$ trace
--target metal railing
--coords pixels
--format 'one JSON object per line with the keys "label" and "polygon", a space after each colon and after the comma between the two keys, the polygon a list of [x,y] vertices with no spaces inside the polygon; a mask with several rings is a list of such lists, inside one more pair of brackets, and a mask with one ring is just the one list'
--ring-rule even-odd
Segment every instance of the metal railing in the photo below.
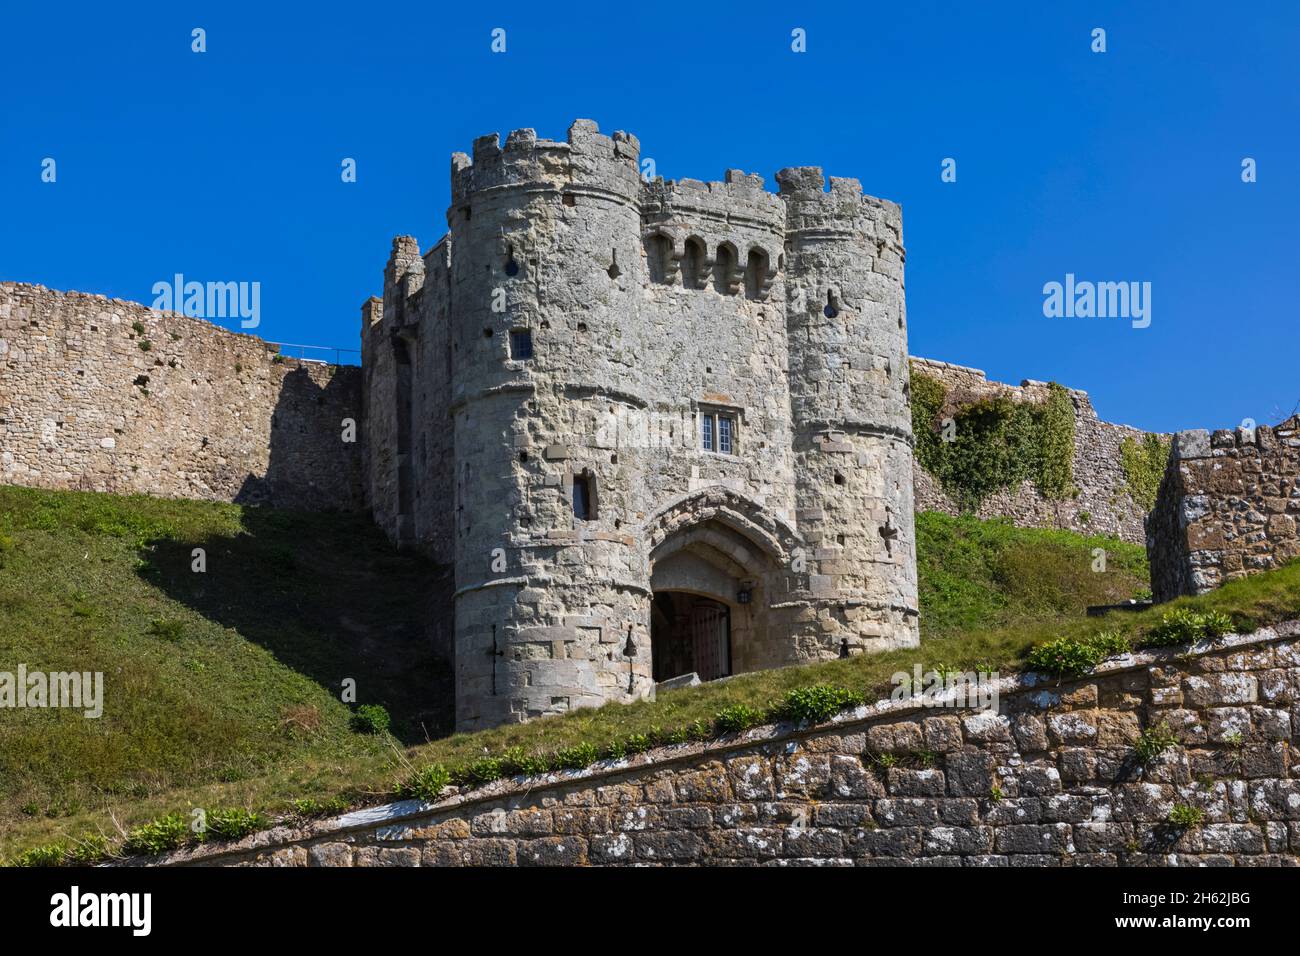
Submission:
{"label": "metal railing", "polygon": [[[357,361],[345,363],[359,365],[360,350],[356,349],[337,348],[267,341],[268,345],[275,346],[280,350],[279,354],[302,361],[311,361],[326,364],[340,365],[345,364],[342,360],[342,355],[357,356]],[[326,356],[333,354],[334,359],[331,363],[327,357],[315,357],[308,354],[309,352]]]}

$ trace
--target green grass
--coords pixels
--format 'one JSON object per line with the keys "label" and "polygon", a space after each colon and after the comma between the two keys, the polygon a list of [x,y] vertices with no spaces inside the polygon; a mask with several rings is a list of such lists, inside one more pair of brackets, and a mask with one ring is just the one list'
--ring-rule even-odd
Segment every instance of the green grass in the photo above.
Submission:
{"label": "green grass", "polygon": [[[445,621],[446,611],[430,605],[420,584],[442,569],[399,555],[360,517],[296,514],[207,503],[0,488],[0,670],[20,662],[47,670],[104,670],[105,716],[91,721],[67,711],[0,711],[0,854],[11,860],[32,849],[31,860],[92,858],[102,844],[153,847],[183,839],[170,816],[202,808],[235,831],[276,814],[307,816],[390,799],[398,791],[429,797],[446,781],[468,783],[640,752],[658,743],[702,739],[779,715],[816,720],[851,702],[889,694],[891,674],[913,668],[1019,670],[1034,646],[1055,639],[1138,643],[1163,632],[1166,607],[1218,611],[1243,628],[1300,615],[1300,564],[1230,584],[1214,594],[1151,611],[1084,618],[1084,606],[1121,600],[1147,585],[1141,549],[1105,539],[932,514],[917,517],[923,643],[921,648],[738,676],[727,682],[663,693],[656,702],[617,705],[465,735],[446,736],[449,683],[421,627]],[[392,733],[360,733],[338,691],[345,676],[357,680],[358,703],[382,705],[392,718]],[[207,574],[190,572],[194,547],[207,549]],[[1095,546],[1110,553],[1106,574],[1090,570]]]}

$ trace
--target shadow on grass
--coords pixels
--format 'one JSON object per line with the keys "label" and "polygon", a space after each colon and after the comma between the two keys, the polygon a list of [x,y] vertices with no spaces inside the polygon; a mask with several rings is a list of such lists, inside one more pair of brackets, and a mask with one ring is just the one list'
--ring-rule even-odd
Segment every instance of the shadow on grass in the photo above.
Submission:
{"label": "shadow on grass", "polygon": [[[190,541],[156,537],[143,547],[138,573],[153,586],[208,619],[269,650],[277,660],[339,696],[346,678],[355,680],[357,704],[381,704],[391,713],[393,735],[408,745],[450,734],[453,722],[451,569],[412,555],[398,553],[363,514],[300,513],[247,506],[242,513],[242,532]],[[195,571],[195,549],[202,549],[206,570]]]}

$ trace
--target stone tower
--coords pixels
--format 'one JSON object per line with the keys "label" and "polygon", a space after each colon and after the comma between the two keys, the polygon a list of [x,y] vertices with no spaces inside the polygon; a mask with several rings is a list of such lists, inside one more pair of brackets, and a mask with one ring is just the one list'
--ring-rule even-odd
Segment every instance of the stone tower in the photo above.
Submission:
{"label": "stone tower", "polygon": [[915,637],[917,591],[912,474],[912,444],[904,290],[901,210],[897,205],[863,195],[859,181],[832,177],[828,193],[820,168],[782,169],[776,176],[786,207],[786,271],[791,400],[799,529],[810,546],[818,572],[810,585],[814,595],[829,598],[836,619],[863,638],[877,637],[894,646]]}
{"label": "stone tower", "polygon": [[836,179],[825,194],[819,169],[782,170],[779,195],[767,192],[760,176],[729,170],[723,182],[642,180],[637,138],[577,121],[565,142],[539,140],[531,129],[478,139],[470,156],[453,156],[449,233],[422,257],[411,237],[395,239],[382,295],[363,306],[364,438],[369,500],[376,519],[393,539],[454,567],[454,639],[457,728],[470,729],[654,694],[655,682],[693,671],[703,678],[915,643],[917,619],[900,209],[863,195],[857,181]]}

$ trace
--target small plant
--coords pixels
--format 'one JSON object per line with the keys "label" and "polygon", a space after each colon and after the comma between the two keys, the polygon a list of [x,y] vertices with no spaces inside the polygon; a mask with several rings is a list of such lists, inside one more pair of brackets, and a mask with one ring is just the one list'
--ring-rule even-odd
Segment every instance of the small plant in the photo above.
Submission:
{"label": "small plant", "polygon": [[176,619],[155,619],[150,624],[149,633],[153,636],[169,641],[175,642],[180,640],[184,635],[184,624]]}
{"label": "small plant", "polygon": [[607,745],[604,750],[603,755],[605,759],[614,760],[620,760],[625,758],[628,754],[626,741],[622,740],[617,740]]}
{"label": "small plant", "polygon": [[1218,637],[1230,632],[1234,625],[1230,616],[1220,611],[1199,612],[1189,608],[1180,608],[1163,615],[1161,622],[1142,641],[1143,646],[1166,646],[1194,642],[1199,640]]}
{"label": "small plant", "polygon": [[502,770],[503,776],[533,776],[547,773],[551,768],[551,763],[545,756],[531,753],[520,746],[515,746],[507,749],[502,758]]}
{"label": "small plant", "polygon": [[68,848],[65,859],[68,864],[81,866],[92,865],[101,861],[110,856],[108,840],[103,834],[93,833],[85,835],[75,842]]}
{"label": "small plant", "polygon": [[151,341],[147,339],[143,339],[138,342],[139,349],[144,352],[149,352],[152,347]]}
{"label": "small plant", "polygon": [[368,734],[382,734],[388,731],[391,721],[390,715],[382,705],[374,704],[363,704],[357,708],[351,719],[352,730]]}
{"label": "small plant", "polygon": [[348,799],[341,797],[335,797],[324,801],[308,798],[295,799],[292,804],[294,814],[299,817],[306,818],[333,815],[345,812],[350,805]]}
{"label": "small plant", "polygon": [[444,765],[439,762],[425,766],[414,772],[399,788],[399,794],[427,801],[435,801],[451,781],[451,775]]}
{"label": "small plant", "polygon": [[778,708],[779,715],[790,721],[805,721],[811,724],[824,723],[836,714],[848,707],[861,703],[862,699],[861,695],[841,687],[826,685],[816,685],[792,690],[785,695]]}
{"label": "small plant", "polygon": [[1143,730],[1134,745],[1134,750],[1141,763],[1148,764],[1166,750],[1177,745],[1178,739],[1165,720],[1161,724]]}
{"label": "small plant", "polygon": [[999,802],[1004,798],[1005,794],[1001,787],[996,784],[991,787],[990,798],[993,802]]}
{"label": "small plant", "polygon": [[1169,811],[1168,821],[1172,826],[1182,829],[1186,829],[1198,826],[1204,822],[1205,816],[1204,810],[1198,807],[1184,804],[1177,804]]}
{"label": "small plant", "polygon": [[762,722],[765,715],[760,711],[748,705],[742,703],[729,706],[718,712],[715,716],[715,723],[720,733],[726,733],[739,732]]}
{"label": "small plant", "polygon": [[688,727],[688,735],[691,740],[698,742],[709,740],[712,736],[712,729],[706,720],[698,719]]}
{"label": "small plant", "polygon": [[1230,616],[1222,612],[1213,610],[1204,613],[1202,617],[1205,636],[1209,638],[1216,638],[1232,632],[1234,625]]}
{"label": "small plant", "polygon": [[285,362],[285,358],[283,354],[277,354],[272,357],[272,364],[282,364]]}
{"label": "small plant", "polygon": [[123,847],[124,852],[131,854],[158,854],[177,848],[189,840],[190,834],[184,817],[179,813],[174,813],[140,826],[131,831]]}
{"label": "small plant", "polygon": [[269,822],[266,817],[259,813],[239,808],[213,810],[207,814],[204,839],[235,840],[268,826]]}
{"label": "small plant", "polygon": [[145,327],[140,321],[134,321],[131,326],[134,332],[138,336],[143,336],[146,331]]}
{"label": "small plant", "polygon": [[1243,734],[1239,731],[1233,731],[1223,736],[1223,742],[1230,747],[1239,749],[1243,746],[1244,742]]}
{"label": "small plant", "polygon": [[234,369],[237,374],[242,373],[243,369],[242,363],[237,362],[234,367]]}
{"label": "small plant", "polygon": [[1149,588],[1140,588],[1133,594],[1132,599],[1135,602],[1142,603],[1151,602],[1153,599],[1153,591]]}
{"label": "small plant", "polygon": [[921,767],[928,769],[933,767],[937,761],[937,754],[929,750],[920,750],[913,753],[914,758]]}
{"label": "small plant", "polygon": [[485,755],[469,763],[457,767],[451,771],[451,781],[460,786],[479,786],[499,779],[505,775],[505,770],[501,758]]}
{"label": "small plant", "polygon": [[642,753],[650,749],[652,745],[652,741],[648,735],[639,733],[633,734],[626,738],[624,744],[627,754],[633,754]]}
{"label": "small plant", "polygon": [[8,864],[17,867],[55,867],[64,865],[67,850],[66,845],[60,842],[56,842],[31,848],[10,860]]}
{"label": "small plant", "polygon": [[1062,677],[1080,675],[1092,669],[1108,657],[1126,653],[1131,649],[1126,639],[1116,632],[1106,631],[1083,638],[1064,637],[1033,647],[1027,658],[1028,664],[1034,669]]}
{"label": "small plant", "polygon": [[599,753],[596,747],[592,744],[585,742],[555,752],[553,763],[556,769],[566,769],[579,770],[587,767],[599,760]]}
{"label": "small plant", "polygon": [[872,761],[879,767],[883,769],[889,769],[894,767],[898,764],[898,759],[896,755],[892,753],[878,753],[871,756]]}

